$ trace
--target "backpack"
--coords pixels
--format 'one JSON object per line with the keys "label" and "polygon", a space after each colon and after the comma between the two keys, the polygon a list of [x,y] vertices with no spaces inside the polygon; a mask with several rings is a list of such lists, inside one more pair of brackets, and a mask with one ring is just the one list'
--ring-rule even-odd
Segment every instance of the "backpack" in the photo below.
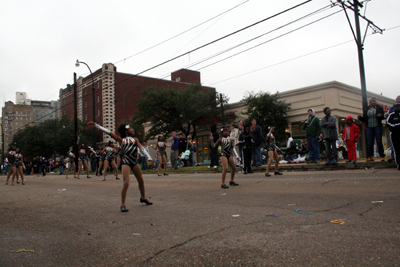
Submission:
{"label": "backpack", "polygon": [[197,149],[195,144],[193,144],[193,149],[192,147],[193,152],[197,152]]}

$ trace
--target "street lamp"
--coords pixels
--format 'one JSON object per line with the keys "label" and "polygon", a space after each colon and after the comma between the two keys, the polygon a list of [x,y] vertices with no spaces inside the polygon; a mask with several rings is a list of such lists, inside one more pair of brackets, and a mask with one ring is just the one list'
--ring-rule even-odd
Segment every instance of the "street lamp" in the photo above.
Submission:
{"label": "street lamp", "polygon": [[[85,62],[79,61],[77,58],[75,65],[77,67],[79,67],[81,63],[85,65],[86,65],[90,72],[92,81],[92,92],[93,110],[93,120],[91,121],[95,122],[95,88],[93,74],[89,66]],[[95,150],[96,146],[96,134],[95,127],[93,127],[93,147]]]}

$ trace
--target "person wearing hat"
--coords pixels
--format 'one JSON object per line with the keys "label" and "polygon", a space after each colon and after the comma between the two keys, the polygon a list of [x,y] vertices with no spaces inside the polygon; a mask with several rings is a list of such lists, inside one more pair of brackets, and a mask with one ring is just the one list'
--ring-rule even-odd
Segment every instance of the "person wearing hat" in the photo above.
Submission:
{"label": "person wearing hat", "polygon": [[383,130],[382,121],[384,118],[384,112],[382,106],[379,105],[375,97],[371,97],[369,101],[369,105],[367,111],[366,117],[359,115],[358,118],[361,121],[365,123],[366,130],[367,144],[368,144],[367,149],[367,161],[374,161],[374,152],[373,148],[374,144],[374,139],[376,139],[376,143],[378,148],[378,152],[381,158],[381,161],[385,161],[385,156],[382,141]]}
{"label": "person wearing hat", "polygon": [[317,163],[320,159],[320,157],[318,139],[321,133],[321,127],[319,118],[315,116],[315,111],[311,108],[309,109],[308,110],[308,117],[304,122],[302,127],[306,132],[307,145],[309,153],[309,157],[307,163]]}
{"label": "person wearing hat", "polygon": [[387,124],[389,128],[390,132],[391,141],[394,149],[392,153],[394,152],[395,161],[397,165],[398,170],[400,170],[400,103],[395,103],[394,108],[394,112],[389,114],[388,118],[387,119]]}

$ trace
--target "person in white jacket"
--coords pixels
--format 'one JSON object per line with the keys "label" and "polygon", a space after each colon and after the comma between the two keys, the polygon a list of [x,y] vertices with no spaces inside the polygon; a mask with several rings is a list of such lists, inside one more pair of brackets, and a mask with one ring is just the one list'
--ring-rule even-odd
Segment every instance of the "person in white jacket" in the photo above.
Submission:
{"label": "person in white jacket", "polygon": [[[230,127],[231,128],[230,137],[232,141],[233,147],[234,150],[235,148],[236,153],[239,154],[238,148],[239,138],[238,127],[236,123],[232,123]],[[236,166],[238,166],[240,165],[240,161],[237,160],[237,158],[234,158],[234,162]]]}

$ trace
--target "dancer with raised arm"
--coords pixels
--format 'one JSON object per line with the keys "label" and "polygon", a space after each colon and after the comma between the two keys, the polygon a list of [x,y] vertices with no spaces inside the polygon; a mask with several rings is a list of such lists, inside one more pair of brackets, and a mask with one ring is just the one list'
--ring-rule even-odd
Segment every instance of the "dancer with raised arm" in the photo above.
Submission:
{"label": "dancer with raised arm", "polygon": [[116,150],[114,147],[113,141],[110,140],[105,151],[106,151],[106,155],[104,161],[104,179],[101,181],[105,181],[107,176],[108,168],[111,165],[114,169],[116,173],[116,180],[119,180],[117,166],[114,160],[115,156]]}
{"label": "dancer with raised arm", "polygon": [[14,179],[18,174],[19,173],[21,175],[22,185],[25,185],[23,171],[24,168],[25,170],[25,167],[23,163],[23,157],[20,153],[20,149],[18,148],[16,148],[15,153],[15,159],[14,164],[12,182],[12,186],[14,183]]}
{"label": "dancer with raised arm", "polygon": [[82,144],[79,148],[79,142],[80,138],[78,135],[77,145],[79,150],[78,165],[78,174],[77,178],[80,179],[80,174],[82,166],[83,163],[85,169],[87,173],[87,178],[92,178],[89,176],[88,159],[88,158],[86,154],[86,148],[84,144]]}
{"label": "dancer with raised arm", "polygon": [[127,212],[128,210],[125,203],[126,199],[127,191],[129,187],[130,179],[129,175],[131,170],[132,170],[138,182],[141,196],[140,199],[140,203],[144,203],[147,205],[152,205],[153,203],[147,200],[145,194],[145,189],[143,177],[142,172],[140,167],[137,163],[138,153],[139,148],[143,154],[144,153],[148,159],[152,160],[151,156],[143,149],[137,138],[133,137],[134,135],[134,130],[129,125],[125,124],[121,124],[118,129],[120,136],[118,136],[107,129],[93,122],[89,122],[87,126],[93,126],[100,130],[109,135],[118,142],[119,142],[121,146],[122,166],[123,186],[121,192],[121,206],[120,208],[122,212]]}
{"label": "dancer with raised arm", "polygon": [[230,188],[225,183],[226,174],[228,169],[228,164],[231,168],[231,179],[229,184],[232,186],[236,186],[240,185],[235,182],[234,183],[234,178],[236,170],[236,168],[235,164],[231,155],[232,150],[233,150],[234,154],[237,159],[239,159],[239,157],[236,152],[236,150],[232,149],[234,146],[233,144],[233,140],[229,137],[229,132],[227,128],[222,128],[221,130],[222,134],[222,138],[218,139],[214,144],[213,136],[214,135],[210,134],[210,143],[213,148],[218,148],[219,145],[221,145],[221,150],[220,157],[221,163],[223,167],[222,178],[221,188],[226,189]]}

